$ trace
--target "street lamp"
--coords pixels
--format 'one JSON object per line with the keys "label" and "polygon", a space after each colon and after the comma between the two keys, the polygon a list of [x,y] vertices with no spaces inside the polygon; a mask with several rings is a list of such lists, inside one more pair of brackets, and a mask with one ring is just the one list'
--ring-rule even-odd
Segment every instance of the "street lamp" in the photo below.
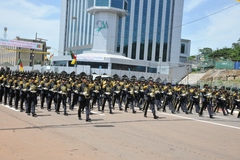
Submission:
{"label": "street lamp", "polygon": [[159,57],[159,74],[161,74],[161,57]]}
{"label": "street lamp", "polygon": [[34,49],[30,49],[32,50],[31,56],[32,64],[32,71],[34,71]]}

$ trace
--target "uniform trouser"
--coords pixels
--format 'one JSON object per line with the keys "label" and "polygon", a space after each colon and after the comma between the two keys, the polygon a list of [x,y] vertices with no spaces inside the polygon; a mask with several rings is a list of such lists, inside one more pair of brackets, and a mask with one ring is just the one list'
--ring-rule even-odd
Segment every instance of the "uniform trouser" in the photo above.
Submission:
{"label": "uniform trouser", "polygon": [[83,108],[85,108],[86,114],[86,119],[87,121],[90,117],[89,118],[90,112],[90,106],[88,105],[90,105],[89,101],[91,100],[82,100],[84,101],[80,101],[79,104],[78,113],[78,117],[81,117],[81,113]]}
{"label": "uniform trouser", "polygon": [[[3,92],[4,92],[3,89],[0,89],[0,104],[2,102]],[[1,86],[0,85],[0,87],[1,87]]]}
{"label": "uniform trouser", "polygon": [[126,93],[122,93],[121,99],[120,102],[121,104],[126,102]]}
{"label": "uniform trouser", "polygon": [[213,112],[212,105],[210,102],[203,102],[203,104],[200,110],[199,115],[202,115],[203,113],[204,108],[207,108],[209,115],[209,116],[213,116]]}
{"label": "uniform trouser", "polygon": [[179,100],[181,101],[180,102],[178,106],[177,107],[177,111],[178,113],[181,106],[182,111],[187,113],[188,111],[186,106],[187,104],[186,103],[186,99],[184,98]]}
{"label": "uniform trouser", "polygon": [[70,109],[74,109],[74,105],[76,105],[78,100],[78,95],[79,94],[73,93],[73,97]]}
{"label": "uniform trouser", "polygon": [[62,95],[62,104],[64,111],[64,113],[67,113],[67,105],[66,107],[67,101],[67,95]]}
{"label": "uniform trouser", "polygon": [[156,116],[156,114],[154,100],[148,99],[150,100],[146,100],[145,102],[145,105],[144,116],[147,116],[147,112],[150,105],[150,107],[151,111],[152,109],[153,116]]}
{"label": "uniform trouser", "polygon": [[99,111],[100,109],[101,103],[101,99],[100,94],[95,94],[93,97],[92,104],[91,108],[93,108],[93,104],[94,106],[97,102],[98,108]]}
{"label": "uniform trouser", "polygon": [[31,108],[32,102],[33,101],[32,97],[31,97],[27,95],[25,103],[26,109],[26,113],[30,113],[31,112]]}
{"label": "uniform trouser", "polygon": [[9,91],[7,90],[5,90],[4,93],[4,105],[8,104],[7,103],[7,99]]}
{"label": "uniform trouser", "polygon": [[12,106],[12,101],[14,97],[14,94],[12,90],[10,93],[9,91],[9,99],[8,97],[9,103],[8,101],[9,106],[13,107]]}
{"label": "uniform trouser", "polygon": [[120,109],[122,108],[120,97],[120,95],[114,95],[113,98],[113,108],[115,107],[115,103],[116,101]]}
{"label": "uniform trouser", "polygon": [[140,102],[140,95],[138,94],[136,95],[135,96],[135,97],[133,101],[134,105],[140,109],[141,109]]}
{"label": "uniform trouser", "polygon": [[18,109],[18,105],[19,99],[20,99],[19,94],[15,94],[14,101],[15,105],[15,109]]}
{"label": "uniform trouser", "polygon": [[48,96],[47,101],[47,110],[51,110],[52,100],[53,99],[52,96]]}
{"label": "uniform trouser", "polygon": [[72,92],[70,91],[68,91],[67,96],[67,101],[69,106],[71,106],[71,102],[72,98],[71,100],[72,96]]}
{"label": "uniform trouser", "polygon": [[47,97],[45,93],[42,93],[41,96],[41,108],[45,108],[42,106],[44,106],[45,98]]}
{"label": "uniform trouser", "polygon": [[166,101],[163,107],[163,111],[166,111],[166,106],[167,104],[172,113],[175,112],[175,108],[173,106],[172,99],[170,99],[166,98]]}
{"label": "uniform trouser", "polygon": [[35,114],[35,110],[36,104],[37,94],[35,93],[33,93],[31,99],[31,113],[34,114]]}
{"label": "uniform trouser", "polygon": [[191,114],[192,112],[193,106],[195,106],[195,109],[196,113],[199,113],[200,107],[198,98],[197,100],[193,99],[190,103],[188,110]]}
{"label": "uniform trouser", "polygon": [[127,101],[125,105],[125,111],[127,111],[128,104],[129,106],[130,104],[130,107],[134,113],[135,110],[134,109],[134,103],[133,105],[134,99],[133,97],[129,97],[131,98],[127,98]]}
{"label": "uniform trouser", "polygon": [[21,96],[20,94],[20,109],[23,110],[24,108],[23,109],[23,104],[25,100],[25,96],[23,92]]}
{"label": "uniform trouser", "polygon": [[55,110],[56,108],[56,112],[59,112],[60,111],[60,107],[62,99],[62,95],[60,93],[57,97],[57,104]]}
{"label": "uniform trouser", "polygon": [[156,105],[158,110],[162,109],[161,108],[161,100],[160,99],[156,99],[155,102]]}
{"label": "uniform trouser", "polygon": [[61,102],[64,110],[64,113],[66,113],[66,102],[67,96],[63,94],[59,94],[58,97],[57,101],[57,105],[56,112],[59,112],[60,110],[60,108]]}
{"label": "uniform trouser", "polygon": [[238,107],[236,108],[240,108],[240,102],[235,102],[231,110],[231,115],[232,115],[236,106]]}
{"label": "uniform trouser", "polygon": [[220,103],[220,107],[224,115],[226,115],[226,111],[228,115],[229,113],[226,106],[226,101],[221,101]]}
{"label": "uniform trouser", "polygon": [[110,113],[112,113],[111,100],[112,99],[111,96],[107,95],[106,94],[103,100],[102,111],[104,111],[104,109],[106,101],[108,101],[109,109]]}
{"label": "uniform trouser", "polygon": [[143,105],[145,101],[144,97],[144,93],[140,92],[139,95],[140,96],[139,99],[139,104],[142,105]]}
{"label": "uniform trouser", "polygon": [[54,109],[56,110],[57,109],[58,101],[57,93],[54,93],[53,99],[54,103]]}

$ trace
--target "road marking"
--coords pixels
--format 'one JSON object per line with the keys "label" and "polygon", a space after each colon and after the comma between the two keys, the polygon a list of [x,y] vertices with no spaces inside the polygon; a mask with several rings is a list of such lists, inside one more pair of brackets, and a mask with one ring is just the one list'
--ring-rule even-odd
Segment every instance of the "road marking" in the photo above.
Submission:
{"label": "road marking", "polygon": [[90,112],[98,115],[105,116],[105,114],[103,113],[92,111]]}
{"label": "road marking", "polygon": [[17,110],[13,107],[11,107],[8,105],[1,105],[12,110],[18,112],[20,110]]}
{"label": "road marking", "polygon": [[226,127],[235,129],[239,129],[240,131],[240,127],[232,126],[218,123],[214,122],[212,122],[201,120],[196,119],[187,117],[181,116],[178,115],[165,113],[160,112],[158,113],[163,114],[175,117],[186,119],[195,121],[205,123],[216,125]]}

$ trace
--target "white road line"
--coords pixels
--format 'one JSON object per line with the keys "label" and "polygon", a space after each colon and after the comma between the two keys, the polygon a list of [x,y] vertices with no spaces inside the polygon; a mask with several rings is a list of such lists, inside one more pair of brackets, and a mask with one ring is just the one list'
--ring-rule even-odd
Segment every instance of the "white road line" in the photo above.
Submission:
{"label": "white road line", "polygon": [[12,110],[18,112],[20,110],[17,110],[13,107],[11,107],[7,105],[1,105]]}
{"label": "white road line", "polygon": [[165,113],[160,112],[158,113],[163,114],[175,117],[186,119],[195,121],[205,123],[216,125],[226,127],[235,129],[239,129],[240,131],[240,127],[232,126],[218,123],[212,122],[201,120],[196,119],[187,117],[181,116],[178,115]]}

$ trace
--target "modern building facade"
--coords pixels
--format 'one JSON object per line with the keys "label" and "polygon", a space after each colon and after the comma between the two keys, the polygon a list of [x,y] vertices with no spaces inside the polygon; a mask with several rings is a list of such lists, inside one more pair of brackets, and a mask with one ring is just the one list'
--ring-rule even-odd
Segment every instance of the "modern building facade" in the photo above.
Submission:
{"label": "modern building facade", "polygon": [[[184,62],[189,55],[190,45],[190,41],[181,40],[181,29],[183,10],[183,4],[184,0],[62,0],[62,10],[60,32],[59,53],[59,57],[55,57],[53,64],[61,66],[70,66],[70,59],[65,56],[69,54],[70,50],[77,54],[79,58],[78,65],[90,65],[91,68],[101,68],[104,66],[110,70],[127,70],[139,72],[155,73],[166,74],[168,78],[173,69],[182,66],[186,68]],[[103,60],[88,57],[94,57],[95,54],[98,57],[103,57]],[[113,56],[107,58],[100,54],[109,54]],[[184,53],[180,52],[184,49]],[[109,58],[109,62],[105,60]],[[183,71],[183,75],[187,72]],[[169,70],[166,72],[163,70]]]}

